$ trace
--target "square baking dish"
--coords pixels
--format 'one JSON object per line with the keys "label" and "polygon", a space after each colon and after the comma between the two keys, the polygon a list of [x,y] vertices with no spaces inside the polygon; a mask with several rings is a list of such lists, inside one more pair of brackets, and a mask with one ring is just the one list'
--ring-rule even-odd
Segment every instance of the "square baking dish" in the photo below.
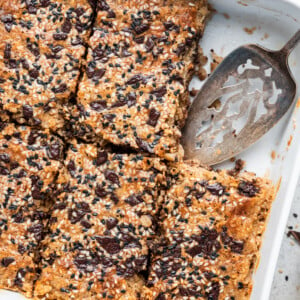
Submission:
{"label": "square baking dish", "polygon": [[[264,300],[268,299],[273,279],[274,272],[289,212],[300,172],[300,100],[297,105],[264,137],[245,152],[238,156],[246,162],[246,169],[255,173],[260,176],[269,176],[278,188],[278,193],[272,209],[267,227],[261,252],[261,259],[254,277],[254,286],[251,300]],[[244,0],[240,1],[234,0],[211,0],[210,2],[216,11],[208,23],[201,45],[205,55],[210,56],[211,49],[220,56],[224,56],[234,49],[241,45],[249,43],[257,43],[271,49],[279,49],[300,27],[300,2],[296,0]],[[300,62],[296,59],[300,57],[300,44],[290,56],[289,63],[296,81],[300,82]],[[12,300],[25,299],[21,295],[11,292],[0,290],[0,300]],[[194,78],[191,83],[191,88],[199,89],[202,84],[198,79]],[[232,167],[228,161],[217,167],[223,168]],[[297,100],[299,97],[299,91],[297,91]]]}

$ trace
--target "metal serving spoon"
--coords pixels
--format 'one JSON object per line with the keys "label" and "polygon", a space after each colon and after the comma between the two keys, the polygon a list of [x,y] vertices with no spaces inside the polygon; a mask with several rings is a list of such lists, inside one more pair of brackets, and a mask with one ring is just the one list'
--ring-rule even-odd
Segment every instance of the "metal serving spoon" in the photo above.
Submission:
{"label": "metal serving spoon", "polygon": [[300,29],[280,51],[271,51],[256,45],[247,45],[240,47],[232,52],[225,58],[211,75],[195,98],[190,108],[182,139],[186,159],[192,159],[197,158],[202,164],[211,165],[221,162],[232,157],[241,152],[255,142],[274,126],[285,114],[294,101],[296,90],[296,85],[288,66],[287,58],[300,39]]}

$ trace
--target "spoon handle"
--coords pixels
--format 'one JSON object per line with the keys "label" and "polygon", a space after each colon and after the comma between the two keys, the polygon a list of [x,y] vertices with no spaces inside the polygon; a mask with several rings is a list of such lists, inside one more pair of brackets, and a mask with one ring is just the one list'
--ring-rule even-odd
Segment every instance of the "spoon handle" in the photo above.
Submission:
{"label": "spoon handle", "polygon": [[292,37],[279,52],[283,55],[287,57],[294,48],[298,43],[300,40],[300,30],[298,30]]}

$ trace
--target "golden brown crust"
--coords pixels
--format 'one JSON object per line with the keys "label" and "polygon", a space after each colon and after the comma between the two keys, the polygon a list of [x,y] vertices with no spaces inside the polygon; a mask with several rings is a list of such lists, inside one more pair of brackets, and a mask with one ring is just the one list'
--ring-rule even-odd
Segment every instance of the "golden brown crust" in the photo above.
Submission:
{"label": "golden brown crust", "polygon": [[49,207],[45,202],[51,194],[51,186],[61,164],[58,159],[61,159],[62,147],[61,141],[57,138],[50,136],[48,132],[33,130],[27,127],[17,127],[12,124],[8,124],[0,121],[0,200],[0,288],[15,290],[25,294],[28,298],[32,295],[33,281],[36,277],[36,253],[39,243],[43,237],[43,230],[47,221],[47,211]]}
{"label": "golden brown crust", "polygon": [[65,162],[66,170],[62,171],[58,180],[60,193],[54,206],[50,221],[50,233],[43,242],[42,263],[42,273],[35,287],[35,297],[39,299],[98,299],[137,299],[144,283],[139,273],[146,270],[148,250],[147,242],[151,240],[155,233],[155,216],[159,207],[156,201],[160,189],[165,180],[164,175],[166,167],[156,158],[148,158],[141,155],[111,154],[94,145],[79,144],[75,142],[70,148]]}
{"label": "golden brown crust", "polygon": [[144,290],[143,299],[181,299],[186,296],[190,299],[202,298],[215,299],[249,299],[252,287],[251,277],[258,259],[262,236],[274,196],[274,189],[268,180],[257,178],[252,174],[246,172],[237,178],[231,177],[224,171],[218,173],[201,168],[195,163],[184,163],[176,165],[171,171],[174,181],[164,197],[161,217],[162,237],[153,247],[152,263],[148,283],[148,288]]}

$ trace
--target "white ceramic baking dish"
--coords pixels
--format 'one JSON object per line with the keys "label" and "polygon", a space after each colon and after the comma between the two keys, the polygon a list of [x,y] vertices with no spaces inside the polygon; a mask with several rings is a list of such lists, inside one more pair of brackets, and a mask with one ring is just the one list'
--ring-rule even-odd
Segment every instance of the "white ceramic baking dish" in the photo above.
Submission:
{"label": "white ceramic baking dish", "polygon": [[[277,197],[274,203],[268,224],[261,253],[261,260],[254,278],[254,287],[251,300],[268,300],[270,289],[284,231],[300,171],[300,104],[299,107],[292,111],[264,137],[239,157],[246,161],[247,170],[252,171],[261,176],[268,175],[275,184],[281,182]],[[258,43],[271,49],[279,49],[293,33],[300,29],[300,0],[244,0],[240,1],[232,0],[211,0],[210,2],[217,11],[208,23],[204,37],[201,42],[205,54],[209,55],[211,48],[219,55],[224,56],[240,45],[248,43]],[[296,81],[300,84],[300,46],[297,46],[291,56],[289,62]],[[18,294],[0,290],[0,300],[18,300],[24,298]],[[194,78],[190,87],[200,88],[201,83]],[[230,163],[225,163],[220,167],[229,167]],[[249,35],[246,31],[254,33]],[[298,90],[297,99],[300,94]]]}

